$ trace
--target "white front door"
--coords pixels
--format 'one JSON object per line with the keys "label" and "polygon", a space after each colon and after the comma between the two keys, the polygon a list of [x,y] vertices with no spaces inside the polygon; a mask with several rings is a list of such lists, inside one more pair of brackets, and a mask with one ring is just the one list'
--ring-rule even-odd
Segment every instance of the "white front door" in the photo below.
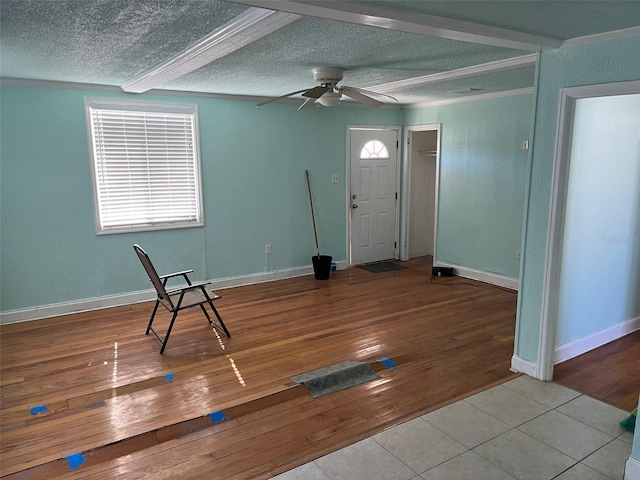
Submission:
{"label": "white front door", "polygon": [[398,148],[399,133],[397,129],[355,129],[350,129],[350,212],[351,216],[350,229],[351,264],[356,265],[395,258],[396,250],[397,182]]}

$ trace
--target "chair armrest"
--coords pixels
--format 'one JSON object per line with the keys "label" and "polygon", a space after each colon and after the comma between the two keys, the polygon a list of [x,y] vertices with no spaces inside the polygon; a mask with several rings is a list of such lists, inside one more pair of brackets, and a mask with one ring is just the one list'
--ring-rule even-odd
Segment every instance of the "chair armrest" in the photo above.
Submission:
{"label": "chair armrest", "polygon": [[166,279],[178,276],[184,276],[189,273],[191,273],[194,271],[192,270],[186,270],[184,271],[176,272],[159,276],[160,279]]}
{"label": "chair armrest", "polygon": [[[208,281],[202,281],[198,282],[180,288],[176,288],[166,293],[169,295],[199,288],[212,284]],[[215,300],[223,298],[212,291],[209,291],[209,293],[211,300]]]}
{"label": "chair armrest", "polygon": [[212,282],[202,281],[200,282],[196,282],[189,285],[187,285],[180,287],[174,287],[166,293],[171,294],[194,289],[203,287],[204,286],[208,285]]}

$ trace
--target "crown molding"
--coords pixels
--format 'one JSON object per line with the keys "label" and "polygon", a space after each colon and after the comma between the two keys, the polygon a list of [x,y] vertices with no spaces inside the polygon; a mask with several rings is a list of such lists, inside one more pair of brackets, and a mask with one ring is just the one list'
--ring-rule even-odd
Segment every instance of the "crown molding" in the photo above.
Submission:
{"label": "crown molding", "polygon": [[640,36],[640,26],[623,29],[590,35],[568,39],[562,43],[562,47],[569,47],[585,45],[600,42],[619,39],[636,36]]}
{"label": "crown molding", "polygon": [[[141,98],[146,95],[186,97],[257,102],[264,100],[264,96],[239,95],[179,90],[151,89],[142,94],[129,93],[125,92],[118,86],[72,82],[4,77],[0,77],[0,85],[39,88],[54,88],[80,90],[109,93]],[[294,99],[283,99],[283,103],[290,103],[299,105],[301,101]]]}
{"label": "crown molding", "polygon": [[369,90],[381,93],[393,92],[398,90],[435,83],[470,77],[479,75],[492,73],[535,65],[537,60],[537,54],[531,54],[523,56],[515,57],[462,68],[433,74],[425,75],[383,84],[365,87]]}
{"label": "crown molding", "polygon": [[[269,97],[261,96],[239,95],[177,90],[151,89],[142,94],[129,93],[123,92],[121,88],[117,86],[70,82],[4,77],[0,77],[0,85],[35,88],[51,88],[66,89],[115,94],[133,99],[143,100],[147,95],[189,98],[196,98],[241,101],[256,103],[263,101]],[[285,98],[278,101],[278,103],[299,106],[304,101],[296,98]],[[344,101],[341,105],[358,108],[366,106],[354,101]],[[378,108],[385,109],[391,109],[402,108],[404,104],[384,104]]]}
{"label": "crown molding", "polygon": [[[146,95],[161,96],[170,96],[188,98],[197,98],[242,101],[257,103],[264,100],[265,96],[251,96],[175,90],[152,89],[142,94],[132,94],[121,91],[121,87],[106,85],[68,82],[4,77],[0,77],[0,85],[36,88],[53,88],[79,90],[124,95],[132,98],[136,97],[141,100]],[[422,102],[410,104],[385,104],[379,108],[387,109],[406,108],[421,108],[427,106],[432,106],[480,100],[533,93],[533,87],[475,95],[468,97]],[[302,100],[293,98],[286,98],[278,102],[300,106]],[[344,105],[357,108],[363,106],[355,102],[349,102]]]}
{"label": "crown molding", "polygon": [[53,88],[78,89],[102,92],[111,93],[123,93],[120,87],[100,84],[95,84],[75,82],[58,81],[52,80],[29,79],[9,77],[0,77],[0,85],[24,87],[43,88]]}
{"label": "crown molding", "polygon": [[405,108],[412,109],[437,106],[462,103],[469,102],[486,100],[520,95],[531,94],[533,93],[533,87],[525,87],[527,88],[516,89],[505,91],[487,93],[483,94],[479,94],[467,97],[463,97],[448,99],[423,102],[405,105]]}

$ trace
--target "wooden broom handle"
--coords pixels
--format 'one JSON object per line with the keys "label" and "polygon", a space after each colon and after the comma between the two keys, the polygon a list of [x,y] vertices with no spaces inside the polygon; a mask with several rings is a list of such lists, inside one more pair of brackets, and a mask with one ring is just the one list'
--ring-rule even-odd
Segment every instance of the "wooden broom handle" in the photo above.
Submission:
{"label": "wooden broom handle", "polygon": [[309,198],[310,206],[311,211],[314,234],[318,259],[320,258],[320,254],[318,241],[316,225],[315,218],[313,203],[311,190],[309,174],[308,170],[305,170]]}

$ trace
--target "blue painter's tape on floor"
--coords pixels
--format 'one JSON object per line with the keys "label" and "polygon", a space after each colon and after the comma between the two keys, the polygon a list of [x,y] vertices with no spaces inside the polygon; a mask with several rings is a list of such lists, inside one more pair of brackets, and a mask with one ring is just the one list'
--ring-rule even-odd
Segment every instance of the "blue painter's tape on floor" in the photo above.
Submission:
{"label": "blue painter's tape on floor", "polygon": [[214,423],[218,423],[223,421],[226,419],[226,415],[224,412],[220,411],[216,411],[209,414],[211,422]]}
{"label": "blue painter's tape on floor", "polygon": [[164,375],[164,377],[168,382],[172,383],[174,378],[174,374],[173,372],[167,373],[169,374]]}
{"label": "blue painter's tape on floor", "polygon": [[47,405],[39,405],[35,406],[30,409],[30,413],[33,415],[37,415],[39,413],[44,413],[49,412],[49,409],[45,406]]}
{"label": "blue painter's tape on floor", "polygon": [[398,363],[394,360],[387,357],[384,357],[375,361],[382,363],[386,366],[387,369],[393,369],[394,366]]}
{"label": "blue painter's tape on floor", "polygon": [[75,453],[64,457],[69,463],[70,468],[75,470],[79,468],[86,460],[87,459],[81,455],[83,454],[79,453]]}

